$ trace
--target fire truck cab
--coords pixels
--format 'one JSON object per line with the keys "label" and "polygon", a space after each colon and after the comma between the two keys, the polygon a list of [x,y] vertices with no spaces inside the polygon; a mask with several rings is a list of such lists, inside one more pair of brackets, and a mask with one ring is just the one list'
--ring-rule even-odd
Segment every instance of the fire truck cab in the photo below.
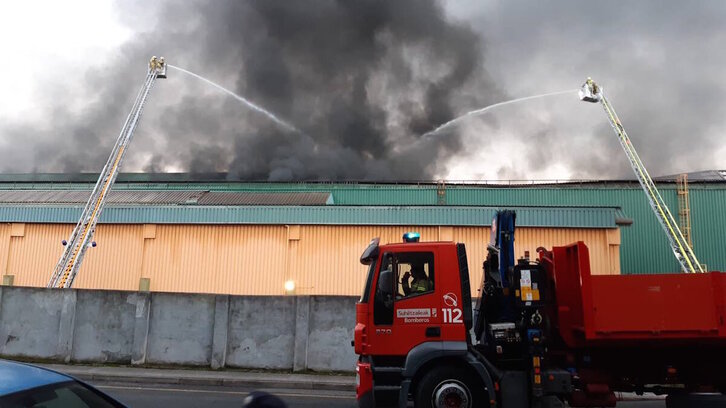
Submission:
{"label": "fire truck cab", "polygon": [[[364,406],[400,405],[405,404],[413,381],[425,380],[414,375],[437,365],[443,370],[450,370],[445,364],[455,364],[464,374],[457,379],[467,388],[452,382],[452,395],[445,393],[444,397],[470,399],[472,390],[492,389],[493,383],[486,370],[469,355],[470,331],[473,322],[468,267],[464,245],[451,242],[430,242],[422,243],[413,241],[379,246],[378,239],[374,239],[361,257],[361,262],[369,266],[365,289],[357,308],[357,320],[354,344],[356,353],[362,356],[357,368],[359,381],[358,396]],[[429,282],[428,290],[405,294],[404,289],[405,276],[415,267],[423,267]],[[374,402],[373,370],[376,374],[376,397]]]}

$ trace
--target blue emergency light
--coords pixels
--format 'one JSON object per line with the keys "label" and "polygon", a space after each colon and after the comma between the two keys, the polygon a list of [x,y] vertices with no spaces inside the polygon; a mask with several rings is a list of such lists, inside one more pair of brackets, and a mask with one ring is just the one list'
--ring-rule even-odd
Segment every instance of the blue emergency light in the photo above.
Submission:
{"label": "blue emergency light", "polygon": [[420,238],[420,234],[416,232],[408,232],[403,234],[403,241],[407,243],[418,242]]}

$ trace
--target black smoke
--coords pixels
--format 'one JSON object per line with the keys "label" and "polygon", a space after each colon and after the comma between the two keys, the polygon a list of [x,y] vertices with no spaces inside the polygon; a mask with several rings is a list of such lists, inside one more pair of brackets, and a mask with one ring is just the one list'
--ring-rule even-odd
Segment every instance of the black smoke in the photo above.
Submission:
{"label": "black smoke", "polygon": [[[37,81],[32,114],[0,118],[0,172],[98,171],[103,165],[144,76],[146,62],[151,55],[163,55],[172,63],[199,73],[262,105],[299,128],[303,133],[289,132],[207,85],[174,70],[155,87],[122,170],[129,171],[228,171],[232,178],[265,180],[308,179],[423,179],[444,175],[458,166],[452,177],[519,178],[633,178],[631,169],[599,106],[579,103],[573,94],[508,105],[449,129],[436,138],[421,140],[418,135],[462,113],[507,99],[575,88],[590,75],[605,88],[649,171],[658,175],[725,167],[723,135],[725,127],[722,43],[726,37],[726,2],[701,2],[684,7],[678,0],[646,0],[621,7],[581,1],[402,0],[376,1],[235,1],[143,2],[136,0],[116,3],[118,16],[134,35],[122,47],[70,70],[62,70],[48,59],[44,77],[17,78]],[[7,55],[9,63],[23,64],[21,56]],[[12,104],[13,95],[1,94],[4,103]]]}
{"label": "black smoke", "polygon": [[[117,4],[120,17],[137,33],[110,60],[99,63],[71,84],[61,81],[45,93],[52,100],[48,120],[53,126],[19,122],[3,126],[2,132],[15,135],[32,134],[33,156],[25,162],[5,161],[2,171],[98,171],[102,167],[143,77],[143,67],[151,55],[164,55],[168,61],[221,83],[297,127],[301,132],[290,131],[181,72],[169,69],[169,78],[156,83],[125,164],[152,172],[171,168],[193,172],[228,171],[230,178],[262,180],[429,179],[441,172],[447,159],[464,148],[456,131],[421,142],[418,136],[470,108],[502,99],[483,66],[483,45],[478,34],[465,23],[448,18],[441,4],[434,0],[303,1],[253,0],[247,1],[165,2],[147,7],[145,2]],[[80,109],[63,102],[64,97],[88,100]]]}
{"label": "black smoke", "polygon": [[[449,11],[455,16],[467,19],[487,44],[487,67],[499,85],[513,97],[524,96],[575,88],[590,76],[602,85],[647,168],[653,176],[726,167],[724,137],[726,126],[724,104],[720,96],[726,89],[721,73],[725,60],[722,47],[726,33],[726,3],[717,1],[698,2],[686,6],[678,0],[632,2],[621,7],[607,2],[584,2],[575,0],[484,2],[476,0],[450,2]],[[500,167],[500,178],[531,179],[541,177],[551,178],[555,167],[566,168],[573,178],[634,178],[633,172],[600,106],[579,102],[575,95],[534,100],[497,110],[496,116],[503,129],[492,134],[516,139],[519,143],[508,164]],[[498,138],[492,137],[482,148],[497,148]]]}

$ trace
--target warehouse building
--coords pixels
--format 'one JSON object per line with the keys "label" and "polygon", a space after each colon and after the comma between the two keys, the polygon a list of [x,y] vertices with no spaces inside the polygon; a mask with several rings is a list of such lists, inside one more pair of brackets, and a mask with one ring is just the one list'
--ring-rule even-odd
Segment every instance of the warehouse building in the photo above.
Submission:
{"label": "warehouse building", "polygon": [[[404,231],[420,231],[423,240],[452,240],[466,243],[473,286],[477,286],[489,236],[489,225],[496,209],[516,209],[518,229],[515,245],[518,257],[528,251],[534,256],[536,248],[583,241],[589,246],[593,274],[676,272],[680,269],[637,181],[603,181],[542,184],[470,183],[257,183],[227,181],[224,174],[121,174],[108,200],[94,238],[98,245],[88,251],[73,287],[87,288],[268,295],[284,294],[286,282],[294,282],[296,294],[355,295],[361,291],[365,270],[357,259],[372,237],[381,237],[381,242],[399,242]],[[33,174],[29,175],[0,175],[0,269],[4,283],[22,286],[45,286],[63,249],[60,241],[68,237],[96,180],[94,175]],[[726,248],[719,236],[726,226],[726,171],[693,174],[685,196],[690,214],[693,244],[700,260],[713,270],[726,270]],[[666,201],[676,215],[683,199],[682,190],[669,178],[658,183]]]}

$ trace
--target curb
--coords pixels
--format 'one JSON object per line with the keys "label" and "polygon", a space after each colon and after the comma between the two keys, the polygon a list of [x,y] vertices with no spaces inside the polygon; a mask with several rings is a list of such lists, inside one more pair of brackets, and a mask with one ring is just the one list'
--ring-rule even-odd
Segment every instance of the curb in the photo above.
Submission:
{"label": "curb", "polygon": [[89,375],[79,374],[70,374],[76,377],[88,381],[119,382],[138,384],[153,382],[151,383],[173,385],[214,386],[252,388],[279,389],[297,389],[312,390],[343,391],[354,392],[354,385],[314,381],[287,381],[255,379],[229,379],[207,378],[173,378],[148,376],[143,378],[121,375],[105,375],[93,374]]}
{"label": "curb", "polygon": [[292,379],[276,377],[267,378],[253,377],[226,378],[206,375],[197,377],[193,376],[180,376],[160,375],[153,373],[137,373],[141,375],[122,373],[115,374],[107,373],[98,373],[75,369],[71,366],[63,367],[54,366],[49,368],[88,382],[121,382],[131,384],[137,384],[150,383],[170,385],[218,386],[227,387],[257,388],[276,389],[293,389],[339,391],[355,392],[353,378],[349,381],[326,381],[322,378],[310,379]]}

